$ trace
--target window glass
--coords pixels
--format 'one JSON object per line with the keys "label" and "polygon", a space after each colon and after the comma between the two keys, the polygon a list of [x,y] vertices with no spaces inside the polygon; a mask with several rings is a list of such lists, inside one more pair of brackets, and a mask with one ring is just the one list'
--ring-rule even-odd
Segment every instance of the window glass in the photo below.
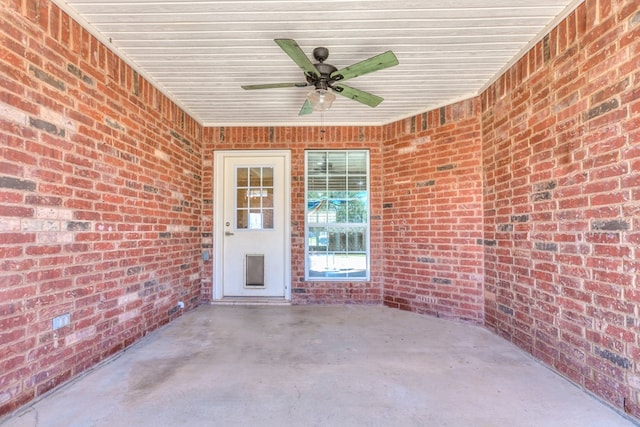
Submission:
{"label": "window glass", "polygon": [[306,219],[305,223],[306,279],[336,280],[369,279],[369,206],[368,169],[369,152],[364,150],[350,151],[314,151],[306,151],[305,177]]}
{"label": "window glass", "polygon": [[236,229],[273,229],[274,224],[273,215],[273,194],[274,190],[273,171],[273,167],[236,167]]}

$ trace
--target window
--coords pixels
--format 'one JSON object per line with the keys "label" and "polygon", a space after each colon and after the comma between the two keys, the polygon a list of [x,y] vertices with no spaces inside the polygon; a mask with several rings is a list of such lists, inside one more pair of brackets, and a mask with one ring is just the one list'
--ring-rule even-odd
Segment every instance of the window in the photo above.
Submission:
{"label": "window", "polygon": [[236,167],[236,229],[273,229],[273,167]]}
{"label": "window", "polygon": [[307,151],[305,159],[305,190],[306,213],[305,230],[306,252],[305,275],[308,280],[320,280],[369,279],[369,152],[364,150],[355,151]]}

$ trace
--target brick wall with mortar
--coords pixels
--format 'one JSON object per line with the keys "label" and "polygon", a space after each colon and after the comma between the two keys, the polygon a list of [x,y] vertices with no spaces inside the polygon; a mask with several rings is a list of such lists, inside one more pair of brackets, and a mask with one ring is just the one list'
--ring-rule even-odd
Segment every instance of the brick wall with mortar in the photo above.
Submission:
{"label": "brick wall with mortar", "polygon": [[[381,127],[328,127],[322,131],[317,127],[210,127],[204,129],[203,148],[203,250],[213,251],[213,150],[291,149],[291,234],[291,260],[292,302],[296,304],[319,303],[347,303],[380,304],[382,300],[383,243],[382,238],[382,197],[383,175],[381,145],[383,134]],[[371,233],[370,238],[371,276],[369,281],[334,282],[330,281],[304,281],[304,231],[305,219],[304,190],[304,154],[306,149],[368,149],[370,153],[370,183]],[[202,291],[205,302],[211,300],[213,264],[212,258],[204,266]]]}
{"label": "brick wall with mortar", "polygon": [[385,127],[384,158],[384,194],[383,203],[384,229],[384,302],[387,306],[443,317],[454,318],[481,324],[483,319],[482,175],[480,104],[478,98],[474,98],[403,120]]}
{"label": "brick wall with mortar", "polygon": [[[182,300],[188,309],[200,303],[200,273],[201,129],[194,121],[54,5],[45,1],[1,0],[0,11],[0,242],[0,416],[44,393],[181,314],[177,301]],[[52,318],[69,312],[71,324],[53,331]]]}
{"label": "brick wall with mortar", "polygon": [[484,175],[485,293],[487,326],[578,384],[635,417],[640,417],[640,274],[640,46],[640,4],[636,1],[587,0],[482,94]]}
{"label": "brick wall with mortar", "polygon": [[[482,243],[485,257],[485,323],[577,383],[637,417],[639,378],[638,307],[640,294],[635,263],[638,253],[638,96],[638,2],[586,2],[481,96],[482,115],[460,117],[463,102],[379,128],[329,128],[326,136],[316,128],[211,128],[203,130],[64,14],[43,1],[1,0],[2,76],[0,83],[1,132],[0,205],[2,247],[0,251],[0,414],[9,411],[118,350],[176,315],[178,296],[190,306],[211,298],[211,263],[200,264],[201,248],[212,248],[212,153],[213,149],[289,148],[293,151],[294,247],[294,302],[381,302],[385,285],[387,302],[409,310],[480,322],[482,309],[456,306],[455,301],[436,292],[447,290],[452,297],[468,286],[474,302],[478,288],[471,273],[454,277],[460,288],[402,273],[384,275],[386,244],[390,243],[396,257],[436,278],[435,257],[405,254],[434,249],[430,246],[403,247],[401,230],[393,218],[414,220],[387,203],[406,202],[406,181],[414,180],[415,198],[427,196],[417,184],[432,188],[438,182],[392,164],[414,145],[423,145],[427,133],[435,145],[445,143],[446,126],[473,128],[482,119],[482,153],[485,157],[484,177],[475,182],[443,174],[441,184],[451,179],[474,195],[485,178],[484,235],[481,241],[468,239],[478,234],[473,221],[462,221],[470,235],[431,227],[446,239],[466,239],[469,260],[448,253],[443,259],[477,272],[475,244]],[[303,224],[303,148],[371,148],[372,152],[373,280],[369,283],[303,283]],[[435,227],[437,208],[416,221],[416,244],[435,237],[420,229],[420,223]],[[54,335],[50,330],[52,316],[73,309],[72,324]],[[416,168],[424,163],[444,174],[452,162],[420,155]],[[397,167],[398,177],[374,173],[388,159],[384,174]],[[179,206],[165,203],[181,193]],[[478,143],[474,137],[458,132],[470,144]],[[382,193],[397,190],[387,202]],[[455,197],[442,186],[442,197]],[[392,301],[407,290],[406,300]],[[158,254],[171,265],[157,263]],[[411,199],[411,207],[423,206]]]}

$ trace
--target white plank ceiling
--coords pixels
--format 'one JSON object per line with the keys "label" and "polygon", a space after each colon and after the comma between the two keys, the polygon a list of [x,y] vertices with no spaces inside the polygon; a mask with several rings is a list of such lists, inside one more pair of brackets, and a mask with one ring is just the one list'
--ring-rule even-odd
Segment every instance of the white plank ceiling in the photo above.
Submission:
{"label": "white plank ceiling", "polygon": [[[53,0],[203,125],[214,126],[381,125],[477,95],[583,0],[299,0],[226,1],[204,0]],[[330,111],[302,116],[298,113],[310,88],[285,88],[245,91],[240,85],[304,81],[303,72],[273,41],[277,38],[294,38],[313,62],[312,51],[317,46],[328,47],[330,55],[326,62],[342,68],[388,50],[396,54],[400,65],[348,80],[347,85],[384,97],[384,101],[374,109],[339,95]]]}

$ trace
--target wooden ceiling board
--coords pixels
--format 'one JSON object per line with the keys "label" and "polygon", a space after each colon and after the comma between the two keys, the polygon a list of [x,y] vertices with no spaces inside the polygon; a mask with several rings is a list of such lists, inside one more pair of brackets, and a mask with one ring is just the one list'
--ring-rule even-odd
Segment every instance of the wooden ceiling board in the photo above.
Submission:
{"label": "wooden ceiling board", "polygon": [[[53,0],[204,126],[271,126],[318,125],[381,125],[476,95],[583,0],[429,0],[324,0],[320,1],[292,0],[231,1],[201,0]],[[342,68],[388,50],[396,54],[400,65],[348,80],[347,85],[385,98],[379,106],[372,108],[341,96],[328,112],[297,116],[310,86],[246,91],[239,86],[266,83],[305,82],[302,71],[273,41],[277,38],[294,38],[313,63],[312,50],[321,45],[330,49],[327,63]]]}

